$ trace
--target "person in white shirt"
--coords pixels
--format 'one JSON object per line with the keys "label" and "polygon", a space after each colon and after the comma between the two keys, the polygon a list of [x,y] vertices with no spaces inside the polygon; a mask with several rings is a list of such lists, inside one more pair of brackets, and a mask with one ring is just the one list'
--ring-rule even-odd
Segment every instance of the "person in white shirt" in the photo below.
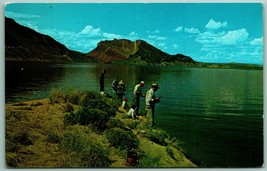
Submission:
{"label": "person in white shirt", "polygon": [[159,89],[159,87],[157,83],[153,83],[151,86],[151,88],[146,92],[146,96],[145,100],[146,104],[147,120],[151,127],[153,127],[155,123],[155,104],[160,102],[160,99],[155,96],[155,92]]}
{"label": "person in white shirt", "polygon": [[140,97],[145,97],[145,96],[142,92],[142,87],[146,86],[145,85],[144,81],[141,81],[139,84],[135,85],[135,87],[133,93],[134,94],[133,99],[133,104],[137,107],[135,108],[136,114],[137,115],[139,114],[140,102]]}

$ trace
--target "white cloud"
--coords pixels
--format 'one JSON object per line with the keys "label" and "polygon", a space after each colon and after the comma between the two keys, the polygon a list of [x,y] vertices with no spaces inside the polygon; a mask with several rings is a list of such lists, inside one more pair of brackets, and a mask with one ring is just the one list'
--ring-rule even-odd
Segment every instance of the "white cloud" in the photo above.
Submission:
{"label": "white cloud", "polygon": [[158,46],[161,47],[165,47],[167,45],[164,43],[159,43]]}
{"label": "white cloud", "polygon": [[246,29],[242,28],[244,29],[242,29],[231,31],[230,31],[225,35],[221,37],[221,41],[223,45],[239,45],[244,43],[247,39],[249,35]]}
{"label": "white cloud", "polygon": [[218,21],[220,22],[217,22],[212,19],[211,18],[205,27],[208,29],[213,30],[214,30],[218,29],[222,27],[226,27],[228,23],[226,21],[222,22]]}
{"label": "white cloud", "polygon": [[199,33],[196,39],[196,41],[204,45],[211,45],[211,44],[219,46],[225,45],[229,45],[233,46],[240,45],[244,43],[245,43],[248,38],[249,34],[246,29],[242,29],[225,32],[217,32],[219,33],[209,32]]}
{"label": "white cloud", "polygon": [[48,29],[43,29],[38,32],[48,35],[49,35],[59,42],[63,44],[68,48],[74,50],[75,50],[86,53],[94,49],[100,41],[109,39],[115,39],[113,38],[120,39],[125,37],[114,33],[102,32],[100,28],[95,29],[93,26],[87,25],[86,27],[79,32],[73,32],[64,30]]}
{"label": "white cloud", "polygon": [[139,35],[135,32],[133,31],[129,33],[129,36],[132,37],[137,37]]}
{"label": "white cloud", "polygon": [[179,46],[177,44],[173,44],[172,46],[174,49],[178,49]]}
{"label": "white cloud", "polygon": [[198,29],[194,28],[186,28],[184,30],[186,33],[190,33],[195,34],[200,33]]}
{"label": "white cloud", "polygon": [[161,32],[159,30],[155,30],[154,33],[159,34]]}
{"label": "white cloud", "polygon": [[178,27],[174,29],[175,32],[179,32],[183,31],[183,27],[181,26]]}
{"label": "white cloud", "polygon": [[147,34],[159,34],[160,32],[161,31],[157,29],[153,31],[146,31]]}
{"label": "white cloud", "polygon": [[38,15],[26,14],[13,12],[9,11],[5,11],[5,16],[10,18],[14,18],[17,19],[15,18],[24,19],[29,19],[36,18],[40,18],[40,16]]}
{"label": "white cloud", "polygon": [[149,40],[150,39],[161,40],[166,40],[167,38],[168,37],[164,37],[153,35],[148,35]]}
{"label": "white cloud", "polygon": [[250,45],[255,46],[262,46],[263,44],[263,37],[259,38],[255,38],[249,42]]}
{"label": "white cloud", "polygon": [[121,39],[123,36],[117,34],[111,33],[103,33],[103,37],[107,38],[108,39],[116,39],[114,38],[118,39]]}
{"label": "white cloud", "polygon": [[94,26],[88,25],[78,34],[87,35],[85,36],[91,37],[100,36],[101,34],[101,29],[100,28],[96,28],[96,29],[92,27]]}
{"label": "white cloud", "polygon": [[262,48],[263,41],[263,37],[259,38],[249,39],[249,34],[245,28],[240,29],[228,31],[228,32],[223,31],[221,32],[208,31],[198,34],[195,41],[202,45],[201,50],[203,54],[199,57],[199,61],[210,62],[232,62],[251,63],[255,63],[262,64],[263,60],[263,46]]}

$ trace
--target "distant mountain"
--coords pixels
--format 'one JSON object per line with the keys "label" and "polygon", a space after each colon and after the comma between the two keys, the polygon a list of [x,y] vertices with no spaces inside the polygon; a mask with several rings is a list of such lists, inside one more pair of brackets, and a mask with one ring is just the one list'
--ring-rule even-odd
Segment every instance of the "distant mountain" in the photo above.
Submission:
{"label": "distant mountain", "polygon": [[126,39],[116,39],[112,40],[108,40],[99,42],[96,48],[87,54],[85,55],[99,62],[103,62],[106,63],[118,60],[122,60],[135,61],[144,62],[148,64],[158,64],[166,62],[170,62],[191,63],[196,63],[193,59],[187,56],[180,54],[175,55],[171,55],[162,51],[142,40],[138,40],[134,42],[131,41]]}
{"label": "distant mountain", "polygon": [[62,63],[69,62],[88,62],[93,61],[86,57],[82,53],[70,50],[60,43],[55,40],[49,36],[39,33],[27,27],[25,27],[17,23],[13,19],[5,18],[5,61],[28,61],[51,62],[58,62]]}

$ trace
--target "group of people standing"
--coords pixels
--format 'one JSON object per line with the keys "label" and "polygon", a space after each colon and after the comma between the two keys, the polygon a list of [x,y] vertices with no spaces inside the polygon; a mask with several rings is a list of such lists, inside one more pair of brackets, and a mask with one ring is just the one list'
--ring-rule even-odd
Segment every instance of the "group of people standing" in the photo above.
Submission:
{"label": "group of people standing", "polygon": [[[133,102],[131,107],[129,111],[128,112],[128,116],[135,118],[135,116],[139,114],[140,104],[141,97],[145,98],[145,107],[147,119],[150,124],[151,127],[153,127],[155,123],[155,105],[160,102],[160,99],[155,96],[155,93],[159,88],[158,84],[156,83],[151,84],[151,88],[144,94],[143,95],[142,89],[145,85],[144,81],[140,81],[140,83],[136,84],[134,88],[133,95]],[[121,102],[127,100],[127,98],[123,98],[125,94],[126,88],[123,81],[116,78],[112,83],[112,88],[114,93]],[[101,72],[100,79],[100,93],[104,95],[104,77],[107,72],[105,69],[102,74]]]}

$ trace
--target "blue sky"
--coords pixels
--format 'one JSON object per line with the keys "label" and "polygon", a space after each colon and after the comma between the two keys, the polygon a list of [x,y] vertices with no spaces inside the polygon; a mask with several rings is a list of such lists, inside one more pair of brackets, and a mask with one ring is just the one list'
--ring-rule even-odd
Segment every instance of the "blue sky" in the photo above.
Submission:
{"label": "blue sky", "polygon": [[195,60],[201,62],[211,62],[226,63],[231,62],[246,63],[263,64],[263,27],[262,4],[258,3],[162,3],[68,3],[12,3],[5,6],[5,16],[14,19],[19,23],[23,25],[31,28],[41,33],[49,35],[70,49],[86,53],[94,49],[99,41],[125,38],[134,41],[140,39],[144,40],[156,47],[170,54],[175,54],[180,53],[190,56]]}

